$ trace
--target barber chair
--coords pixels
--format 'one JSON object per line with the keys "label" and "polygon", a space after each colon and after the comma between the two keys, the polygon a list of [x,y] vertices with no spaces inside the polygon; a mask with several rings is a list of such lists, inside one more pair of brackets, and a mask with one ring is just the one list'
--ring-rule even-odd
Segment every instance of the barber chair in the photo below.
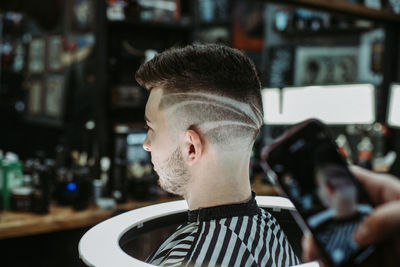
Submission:
{"label": "barber chair", "polygon": [[[153,205],[129,211],[113,217],[96,225],[83,235],[79,244],[79,254],[82,261],[88,266],[105,267],[116,266],[121,267],[144,266],[155,266],[144,262],[147,257],[154,250],[181,224],[186,220],[188,207],[186,201],[180,200]],[[287,199],[282,197],[268,196],[256,196],[257,203],[260,207],[269,211],[277,220],[286,234],[291,244],[297,255],[301,256],[301,239],[302,233],[298,226],[293,219],[290,213],[296,211],[292,203]],[[316,262],[300,265],[303,266],[319,266]],[[147,255],[143,255],[144,250]]]}

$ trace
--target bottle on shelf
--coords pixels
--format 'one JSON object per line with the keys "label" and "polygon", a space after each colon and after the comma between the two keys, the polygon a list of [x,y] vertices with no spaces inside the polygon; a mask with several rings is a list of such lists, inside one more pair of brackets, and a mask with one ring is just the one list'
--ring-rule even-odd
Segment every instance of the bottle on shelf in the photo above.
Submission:
{"label": "bottle on shelf", "polygon": [[364,168],[368,169],[372,169],[373,147],[374,149],[374,147],[369,136],[364,136],[361,140],[359,144],[357,145],[358,155],[358,165]]}
{"label": "bottle on shelf", "polygon": [[1,161],[1,167],[2,173],[1,177],[2,183],[2,192],[3,208],[7,210],[11,209],[11,202],[10,204],[12,190],[17,187],[21,187],[23,180],[22,164],[17,155],[8,151],[5,156]]}

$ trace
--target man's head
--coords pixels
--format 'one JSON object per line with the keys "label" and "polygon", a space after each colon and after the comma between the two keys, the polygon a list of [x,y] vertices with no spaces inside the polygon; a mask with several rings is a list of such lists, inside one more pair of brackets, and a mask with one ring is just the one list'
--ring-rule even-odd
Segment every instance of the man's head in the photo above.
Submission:
{"label": "man's head", "polygon": [[[174,193],[182,194],[185,190],[185,184],[189,178],[187,168],[196,163],[207,150],[207,145],[226,155],[228,151],[233,158],[236,154],[249,152],[262,124],[262,107],[260,91],[260,83],[253,64],[249,58],[239,51],[225,46],[213,44],[209,45],[195,45],[167,50],[141,66],[136,73],[136,80],[151,92],[146,108],[146,120],[150,128],[147,139],[144,144],[145,149],[152,152],[152,160],[156,170],[160,176],[161,185],[165,182],[171,181]],[[184,181],[181,186],[176,187],[175,180]],[[173,161],[176,166],[169,166]],[[185,179],[180,178],[185,175]]]}
{"label": "man's head", "polygon": [[317,184],[317,193],[323,205],[326,207],[334,209],[336,213],[336,217],[347,217],[352,215],[356,212],[357,196],[357,190],[355,185],[352,181],[351,175],[347,169],[340,165],[332,163],[320,166],[316,168],[315,180]]}

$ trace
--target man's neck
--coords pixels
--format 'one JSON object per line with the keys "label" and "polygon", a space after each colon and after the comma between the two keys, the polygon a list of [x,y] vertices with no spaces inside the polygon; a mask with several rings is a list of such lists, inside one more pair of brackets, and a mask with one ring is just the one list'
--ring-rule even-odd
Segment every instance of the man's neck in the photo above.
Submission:
{"label": "man's neck", "polygon": [[211,207],[223,205],[242,203],[247,202],[251,197],[251,190],[249,185],[247,192],[222,192],[218,190],[209,191],[208,193],[203,193],[201,198],[194,195],[187,194],[185,198],[188,204],[189,210],[195,210],[201,208]]}
{"label": "man's neck", "polygon": [[251,187],[249,179],[249,170],[248,164],[244,163],[241,167],[236,165],[235,168],[231,168],[224,171],[220,170],[216,171],[211,168],[208,169],[194,179],[191,179],[192,182],[187,193],[184,197],[188,204],[189,209],[192,210],[209,207],[231,204],[246,202],[251,198]]}

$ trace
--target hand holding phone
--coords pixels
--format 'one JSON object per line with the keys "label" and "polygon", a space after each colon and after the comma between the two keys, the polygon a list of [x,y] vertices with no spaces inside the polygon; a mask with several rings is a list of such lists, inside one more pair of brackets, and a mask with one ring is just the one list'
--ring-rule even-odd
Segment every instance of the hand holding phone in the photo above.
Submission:
{"label": "hand holding phone", "polygon": [[[364,186],[373,203],[377,206],[372,213],[365,218],[359,225],[355,231],[354,237],[357,243],[361,246],[367,246],[373,244],[380,244],[375,252],[373,257],[371,257],[361,266],[377,266],[394,267],[399,265],[400,259],[400,179],[388,174],[373,172],[354,166],[350,169],[353,174]],[[304,235],[302,244],[303,250],[303,260],[307,261],[320,260],[321,267],[325,265],[317,247],[311,235]]]}
{"label": "hand holding phone", "polygon": [[295,126],[287,131],[279,138],[262,151],[262,165],[268,176],[274,180],[284,193],[294,204],[298,212],[295,214],[295,218],[305,232],[312,233],[317,245],[327,262],[333,266],[341,266],[358,264],[370,255],[374,249],[373,245],[362,248],[354,241],[354,231],[366,215],[372,212],[373,206],[365,191],[349,170],[345,159],[341,156],[335,143],[331,137],[326,126],[318,120],[309,120]]}

